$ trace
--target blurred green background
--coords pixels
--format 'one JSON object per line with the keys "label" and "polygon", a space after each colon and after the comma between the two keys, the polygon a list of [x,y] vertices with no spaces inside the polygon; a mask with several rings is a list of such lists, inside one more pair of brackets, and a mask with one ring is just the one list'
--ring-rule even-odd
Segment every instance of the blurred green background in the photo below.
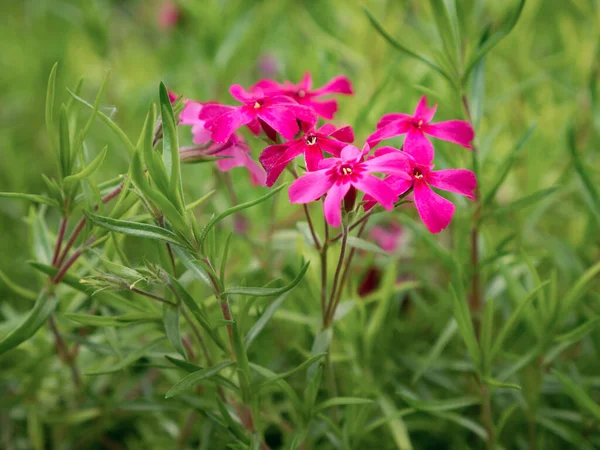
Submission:
{"label": "blurred green background", "polygon": [[[264,77],[297,81],[308,69],[318,87],[337,74],[345,74],[354,82],[355,96],[341,98],[337,123],[354,125],[359,144],[369,134],[382,114],[395,111],[410,112],[423,93],[439,105],[436,121],[465,117],[461,101],[449,84],[427,66],[394,50],[371,26],[361,6],[365,5],[395,38],[422,54],[435,55],[442,50],[429,3],[418,0],[391,1],[283,0],[271,1],[215,0],[177,0],[177,18],[170,24],[161,23],[162,1],[90,1],[28,0],[0,2],[0,191],[39,193],[45,189],[41,174],[56,175],[57,169],[45,130],[44,111],[46,83],[53,64],[58,61],[57,102],[69,99],[65,86],[73,89],[83,76],[82,98],[93,99],[107,69],[112,71],[102,106],[134,141],[141,130],[149,102],[156,99],[160,80],[187,99],[231,101],[226,91],[232,82],[247,86]],[[514,154],[516,159],[494,202],[495,211],[482,228],[482,261],[508,249],[513,256],[524,252],[534,260],[543,278],[557,268],[562,293],[600,257],[600,212],[593,194],[598,185],[600,116],[599,90],[600,6],[596,0],[528,0],[517,27],[487,55],[484,68],[469,86],[479,152],[480,185],[484,195],[492,187],[509,155]],[[411,228],[407,252],[411,263],[402,269],[406,276],[430,283],[431,290],[443,290],[448,283],[437,247],[454,248],[461,258],[468,261],[468,231],[473,209],[468,201],[452,195],[458,209],[451,229],[432,239],[421,225]],[[1,200],[0,205],[0,269],[21,284],[35,290],[31,269],[25,262],[33,257],[24,218],[29,206],[19,201]],[[496,30],[517,2],[489,0],[457,0],[462,40],[473,49],[486,26]],[[99,121],[93,126],[89,144],[94,153],[108,143],[109,156],[97,178],[107,179],[127,170],[127,161],[117,139]],[[210,166],[184,166],[184,184],[195,199],[215,186]],[[437,167],[472,167],[470,153],[453,145],[437,142]],[[262,205],[248,213],[255,241],[263,242],[270,205]],[[302,214],[279,195],[277,213],[281,226],[292,228]],[[417,328],[427,345],[412,348],[420,353],[429,348],[450,316],[441,315],[434,325]],[[241,202],[255,197],[243,168],[232,171],[233,185]],[[489,265],[483,274],[486,296],[501,295],[507,286]],[[0,281],[0,301],[18,305],[23,302]],[[586,185],[573,161],[576,152],[592,182]],[[516,144],[531,131],[531,136],[518,153],[513,153]],[[597,292],[591,294],[595,305],[581,315],[592,315],[600,298]],[[221,191],[214,201],[226,207],[229,200]],[[251,141],[256,159],[261,148],[261,141]],[[183,141],[190,141],[188,130],[180,130]],[[432,321],[436,317],[434,305],[427,311]],[[586,364],[585,368],[597,368],[597,359]],[[48,222],[55,226],[59,217],[50,215]],[[574,144],[567,136],[574,129]]]}

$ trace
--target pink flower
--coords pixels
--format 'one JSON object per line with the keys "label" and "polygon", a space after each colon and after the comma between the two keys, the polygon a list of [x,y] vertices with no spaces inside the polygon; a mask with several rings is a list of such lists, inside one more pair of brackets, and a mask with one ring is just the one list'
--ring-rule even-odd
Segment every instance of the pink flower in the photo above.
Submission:
{"label": "pink flower", "polygon": [[321,161],[319,170],[312,172],[308,172],[293,182],[289,189],[289,198],[292,203],[307,203],[318,199],[327,193],[324,204],[324,213],[326,221],[332,226],[337,227],[341,225],[341,202],[352,187],[368,194],[381,203],[384,208],[391,210],[398,196],[387,183],[371,174],[377,172],[410,178],[407,173],[409,169],[408,158],[401,152],[390,153],[363,161],[364,155],[370,150],[367,144],[362,152],[352,145],[348,145],[341,150],[340,157],[327,158]]}
{"label": "pink flower", "polygon": [[251,175],[251,179],[254,184],[265,185],[266,174],[260,165],[251,158],[251,150],[240,135],[233,134],[225,144],[213,143],[206,147],[200,147],[181,148],[180,155],[182,162],[194,162],[200,160],[206,160],[207,157],[225,157],[216,161],[216,164],[220,171],[226,172],[236,167],[246,167],[249,171]]}
{"label": "pink flower", "polygon": [[371,237],[376,241],[380,248],[387,252],[394,252],[400,245],[403,232],[400,226],[392,223],[386,227],[377,225],[372,228],[369,233]]}
{"label": "pink flower", "polygon": [[[431,233],[438,233],[448,226],[453,216],[455,208],[451,202],[433,191],[431,187],[463,195],[473,200],[475,199],[474,193],[476,186],[476,178],[474,172],[464,169],[452,169],[433,171],[433,164],[421,164],[413,157],[407,154],[409,164],[408,177],[393,174],[384,180],[398,197],[412,187],[415,205],[420,216],[426,226]],[[401,152],[393,147],[383,147],[374,152],[377,158],[396,153],[403,154],[407,151]],[[365,205],[365,210],[370,206]]]}
{"label": "pink flower", "polygon": [[297,85],[287,81],[283,85],[268,79],[262,80],[255,84],[252,89],[261,89],[273,95],[284,95],[292,98],[299,103],[310,107],[320,116],[328,120],[332,119],[338,108],[337,102],[331,99],[322,101],[315,100],[315,98],[333,94],[344,94],[349,95],[353,94],[351,82],[345,76],[339,76],[334,78],[324,86],[320,88],[312,90],[312,78],[308,71]]}
{"label": "pink flower", "polygon": [[210,142],[211,138],[211,132],[205,128],[205,121],[199,119],[200,111],[203,109],[204,105],[198,102],[188,100],[180,115],[180,124],[185,125],[192,125],[193,142],[196,144],[204,144]]}
{"label": "pink flower", "polygon": [[413,115],[394,113],[384,115],[377,125],[378,130],[366,140],[372,148],[383,140],[398,136],[403,134],[407,134],[404,145],[404,150],[418,160],[424,163],[428,163],[432,161],[434,154],[433,144],[426,138],[425,134],[444,140],[456,143],[470,149],[470,143],[474,137],[474,132],[470,124],[466,121],[454,120],[436,123],[430,123],[437,109],[437,105],[431,108],[427,107],[426,97],[423,96],[417,106]]}
{"label": "pink flower", "polygon": [[158,23],[161,29],[166,31],[174,27],[177,23],[179,19],[179,10],[177,5],[171,0],[164,0],[159,11],[158,16]]}
{"label": "pink flower", "polygon": [[248,93],[240,85],[232,85],[230,89],[231,95],[244,105],[238,106],[228,106],[213,104],[207,104],[201,109],[198,119],[205,121],[205,128],[210,130],[213,141],[223,143],[239,128],[245,125],[255,134],[260,133],[261,123],[266,124],[290,141],[299,132],[298,119],[313,126],[318,118],[310,108],[299,104],[289,97],[278,95],[267,95],[260,89],[255,89],[252,93]]}
{"label": "pink flower", "polygon": [[259,160],[267,172],[267,178],[266,182],[267,186],[272,186],[290,161],[303,153],[308,171],[314,171],[319,169],[319,163],[324,159],[323,151],[338,157],[342,149],[349,143],[354,142],[354,136],[352,128],[348,126],[337,129],[334,125],[328,124],[316,130],[312,129],[304,133],[301,138],[278,145],[273,145],[266,148],[260,155]]}

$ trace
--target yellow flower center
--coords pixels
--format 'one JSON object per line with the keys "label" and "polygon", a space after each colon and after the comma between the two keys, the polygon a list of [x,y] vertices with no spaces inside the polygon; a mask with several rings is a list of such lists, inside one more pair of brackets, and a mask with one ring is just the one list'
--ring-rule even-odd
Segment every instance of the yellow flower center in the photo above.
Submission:
{"label": "yellow flower center", "polygon": [[417,126],[419,128],[421,128],[423,124],[424,121],[422,119],[418,121]]}
{"label": "yellow flower center", "polygon": [[310,146],[315,145],[317,141],[317,139],[315,135],[308,135],[307,137],[306,135],[305,142]]}
{"label": "yellow flower center", "polygon": [[352,174],[353,171],[351,167],[346,166],[341,168],[342,172],[344,175],[348,175]]}
{"label": "yellow flower center", "polygon": [[419,169],[415,168],[414,170],[413,168],[413,174],[416,180],[417,179],[422,179],[423,177],[423,175]]}
{"label": "yellow flower center", "polygon": [[254,105],[254,109],[258,109],[262,106],[261,105],[257,100]]}

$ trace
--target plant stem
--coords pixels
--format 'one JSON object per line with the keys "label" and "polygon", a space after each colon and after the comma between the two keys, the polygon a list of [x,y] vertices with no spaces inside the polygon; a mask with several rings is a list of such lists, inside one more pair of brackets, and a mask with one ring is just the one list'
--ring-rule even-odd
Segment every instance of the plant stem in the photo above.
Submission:
{"label": "plant stem", "polygon": [[78,369],[75,363],[75,359],[69,351],[65,342],[58,328],[56,323],[54,314],[52,314],[49,319],[49,325],[52,332],[54,336],[56,345],[57,352],[59,356],[70,368],[73,382],[78,390],[81,386],[81,377],[79,373]]}
{"label": "plant stem", "polygon": [[311,218],[309,209],[307,205],[308,204],[303,204],[303,208],[306,218],[315,246],[319,252],[322,248],[321,244],[317,235]]}
{"label": "plant stem", "polygon": [[134,287],[130,286],[129,285],[128,289],[133,292],[137,294],[151,298],[158,301],[162,303],[168,304],[170,306],[175,307],[179,306],[177,304],[157,295],[150,292],[144,291]]}
{"label": "plant stem", "polygon": [[345,257],[346,249],[347,245],[348,231],[348,227],[343,224],[342,239],[340,253],[333,281],[332,289],[331,290],[329,303],[327,307],[326,312],[324,319],[324,328],[330,327],[333,316],[332,312],[341,272]]}
{"label": "plant stem", "polygon": [[482,421],[485,427],[487,434],[487,450],[494,450],[495,446],[494,427],[493,423],[491,405],[491,401],[490,394],[487,388],[482,383],[480,388],[483,402],[482,409]]}
{"label": "plant stem", "polygon": [[60,221],[59,229],[57,237],[57,240],[53,257],[52,264],[54,266],[56,266],[60,253],[65,234],[68,218],[63,216]]}
{"label": "plant stem", "polygon": [[326,313],[327,291],[327,277],[328,273],[327,268],[327,253],[329,246],[329,228],[327,223],[324,218],[325,239],[320,251],[321,263],[321,289],[320,302],[323,322],[323,326],[325,326]]}
{"label": "plant stem", "polygon": [[77,260],[81,255],[85,249],[86,249],[95,241],[95,237],[92,236],[79,248],[73,254],[65,263],[58,272],[52,280],[52,284],[59,284],[69,269]]}

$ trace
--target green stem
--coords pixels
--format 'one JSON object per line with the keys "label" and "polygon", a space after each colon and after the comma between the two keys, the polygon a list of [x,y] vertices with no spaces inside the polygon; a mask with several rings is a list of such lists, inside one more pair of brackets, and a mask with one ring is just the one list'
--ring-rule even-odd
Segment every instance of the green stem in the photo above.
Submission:
{"label": "green stem", "polygon": [[328,306],[327,306],[323,324],[324,328],[328,328],[331,324],[333,317],[332,313],[334,305],[339,282],[345,257],[347,245],[348,231],[348,227],[343,224],[342,239],[340,253],[334,277]]}

